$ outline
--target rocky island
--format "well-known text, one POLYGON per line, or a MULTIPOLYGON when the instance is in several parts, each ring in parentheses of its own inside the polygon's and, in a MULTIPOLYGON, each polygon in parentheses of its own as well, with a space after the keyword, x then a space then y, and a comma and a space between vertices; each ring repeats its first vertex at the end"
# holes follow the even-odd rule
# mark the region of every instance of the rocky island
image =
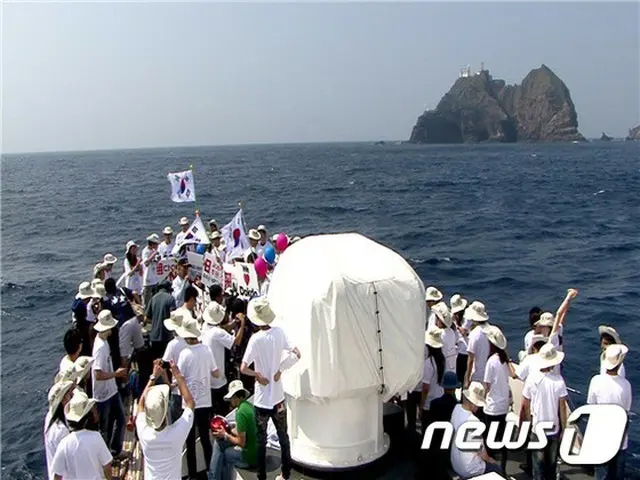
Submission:
POLYGON ((629 134, 626 139, 627 140, 629 141, 634 140, 640 140, 640 125, 637 126, 629 130, 629 134))
POLYGON ((579 131, 576 111, 568 89, 562 80, 546 66, 542 66, 529 72, 520 85, 506 85, 503 80, 493 79, 488 70, 482 69, 474 75, 470 73, 470 66, 462 70, 459 77, 449 91, 442 98, 435 109, 423 113, 413 128, 409 142, 435 144, 493 141, 506 142, 531 141, 586 141, 579 131))

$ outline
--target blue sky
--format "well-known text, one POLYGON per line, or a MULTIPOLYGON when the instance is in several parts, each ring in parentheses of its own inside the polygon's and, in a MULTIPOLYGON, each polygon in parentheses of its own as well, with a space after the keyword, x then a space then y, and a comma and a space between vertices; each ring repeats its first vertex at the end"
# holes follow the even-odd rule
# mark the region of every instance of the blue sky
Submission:
POLYGON ((616 136, 626 136, 627 129, 639 123, 639 8, 637 3, 524 3, 520 2, 422 3, 257 3, 4 3, 2 55, 2 152, 223 144, 407 139, 417 117, 428 107, 434 107, 467 63, 477 70, 482 60, 495 77, 518 83, 530 69, 545 63, 567 83, 577 108, 582 133, 597 137, 603 131, 616 136))

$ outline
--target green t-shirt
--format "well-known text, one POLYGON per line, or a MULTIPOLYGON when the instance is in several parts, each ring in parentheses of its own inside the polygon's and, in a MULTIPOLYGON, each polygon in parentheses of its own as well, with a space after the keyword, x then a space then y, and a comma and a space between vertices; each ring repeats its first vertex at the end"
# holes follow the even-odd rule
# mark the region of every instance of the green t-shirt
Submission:
POLYGON ((238 433, 245 433, 246 439, 245 446, 242 451, 242 455, 243 461, 250 465, 257 465, 257 431, 253 405, 252 405, 245 400, 243 400, 238 407, 236 413, 236 428, 238 433))

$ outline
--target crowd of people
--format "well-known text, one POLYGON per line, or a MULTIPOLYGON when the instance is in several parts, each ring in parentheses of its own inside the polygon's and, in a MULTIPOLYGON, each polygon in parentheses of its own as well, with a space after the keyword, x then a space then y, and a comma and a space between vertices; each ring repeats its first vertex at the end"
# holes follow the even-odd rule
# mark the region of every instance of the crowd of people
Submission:
MULTIPOLYGON (((172 227, 164 227, 162 242, 157 234, 149 235, 139 258, 136 242, 126 242, 122 275, 116 280, 112 275, 117 258, 108 252, 93 269, 91 281, 81 282, 72 305, 73 326, 63 335, 64 354, 49 394, 44 429, 47 468, 49 479, 111 478, 112 463, 128 459, 123 447, 126 428, 133 429, 143 451, 144 479, 182 479, 182 452, 186 448, 187 478, 230 479, 233 467, 257 468, 259 480, 266 480, 267 423, 272 420, 279 440, 282 461, 280 480, 291 478, 291 458, 285 399, 280 375, 302 355, 280 328, 271 325, 275 317, 268 300, 269 279, 284 249, 262 226, 248 231, 249 248, 241 254, 230 255, 215 220, 209 221, 209 244, 204 248, 222 262, 238 261, 266 265, 266 271, 259 275, 260 293, 256 298, 243 298, 217 284, 206 287, 189 273, 190 265, 185 253, 198 249, 196 243, 183 243, 190 221, 184 216, 174 241, 172 227), (173 258, 170 276, 163 278, 158 274, 158 261, 173 258), (136 414, 130 417, 124 409, 127 397, 137 400, 136 414), (209 294, 204 310, 196 308, 203 291, 209 294), (222 418, 235 409, 235 422, 229 425, 222 418), (204 458, 204 469, 198 467, 198 458, 204 458), (176 241, 182 247, 174 254, 176 241)), ((435 421, 451 422, 455 429, 472 420, 499 424, 498 439, 504 434, 511 405, 510 377, 524 381, 519 421, 553 422, 555 430, 547 435, 547 448, 528 456, 526 464, 520 466, 537 480, 556 480, 558 442, 566 425, 568 392, 562 374, 564 325, 571 301, 579 294, 571 288, 555 314, 533 307, 529 313, 529 323, 517 364, 508 357, 506 336, 492 323, 484 304, 455 294, 447 301, 436 287, 426 289, 425 355, 422 381, 403 400, 408 431, 416 433, 419 421, 423 437, 428 426, 435 421), (455 396, 461 388, 461 401, 455 396)), ((436 433, 431 446, 415 456, 420 459, 418 471, 430 478, 449 478, 452 471, 463 480, 490 472, 506 475, 508 452, 484 448, 477 452, 440 449, 440 439, 436 433)), ((601 352, 600 373, 592 379, 587 397, 588 403, 617 404, 630 411, 631 387, 625 376, 623 362, 628 350, 613 327, 600 325, 601 352)), ((613 461, 596 469, 597 479, 623 479, 627 439, 613 461)))
MULTIPOLYGON (((473 420, 486 423, 483 448, 478 452, 460 450, 453 444, 450 449, 440 450, 442 434, 435 433, 430 447, 423 451, 421 457, 422 473, 428 472, 429 478, 450 478, 450 471, 466 480, 492 471, 507 478, 507 449, 493 450, 485 444, 490 424, 498 423, 497 438, 502 439, 508 422, 507 415, 513 406, 510 378, 523 380, 521 409, 517 414, 520 422, 529 420, 533 426, 542 422, 553 422, 554 429, 547 432, 547 446, 542 450, 527 454, 527 462, 519 466, 536 480, 556 480, 559 442, 567 423, 568 391, 564 380, 562 366, 565 355, 563 350, 564 324, 571 301, 578 296, 577 290, 569 289, 565 298, 555 314, 536 307, 530 309, 528 327, 517 363, 512 362, 507 351, 507 339, 500 329, 490 323, 490 317, 483 303, 476 301, 470 303, 457 293, 452 296, 448 304, 439 290, 431 285, 426 292, 428 315, 425 334, 425 357, 422 381, 407 395, 404 405, 409 429, 415 433, 416 417, 421 418, 422 438, 431 422, 450 422, 456 431, 464 424, 473 420), (462 389, 460 402, 456 396, 457 388, 462 389)), ((591 379, 587 396, 587 404, 617 404, 629 412, 631 408, 632 391, 629 381, 625 378, 624 361, 629 349, 612 326, 601 325, 598 330, 601 345, 600 372, 591 379)), ((623 480, 628 439, 626 434, 621 449, 611 461, 596 468, 596 480, 623 480)))
MULTIPOLYGON (((265 295, 243 298, 217 284, 205 288, 199 278, 190 276, 186 252, 195 250, 196 244, 186 243, 175 253, 171 227, 164 227, 162 243, 156 234, 150 235, 139 259, 137 255, 138 246, 133 240, 126 244, 122 276, 117 281, 112 275, 117 258, 108 252, 93 270, 93 279, 80 284, 72 306, 72 326, 64 335, 63 343, 65 352, 48 396, 49 406, 43 425, 48 478, 57 480, 111 478, 113 463, 127 461, 128 454, 123 448, 126 428, 134 430, 143 454, 144 478, 173 480, 182 478, 182 452, 186 448, 188 478, 231 479, 233 467, 255 467, 260 480, 266 480, 267 422, 272 421, 279 439, 282 461, 282 474, 277 478, 285 480, 290 477, 291 461, 281 373, 300 359, 300 353, 280 328, 271 325, 275 316, 265 295), (156 267, 159 260, 173 258, 172 272, 167 279, 159 279, 156 267), (124 407, 126 398, 137 400, 136 415, 128 416, 124 407), (196 304, 203 291, 209 295, 205 310, 196 309, 196 304), (227 423, 223 418, 235 409, 235 422, 227 423), (204 468, 197 468, 204 458, 204 468)), ((222 261, 254 263, 270 245, 264 225, 248 231, 249 248, 239 256, 226 255, 220 232, 212 219, 206 249, 222 261)), ((277 262, 275 257, 260 282, 262 293, 266 293, 270 275, 277 262)), ((186 217, 180 220, 181 231, 175 240, 179 243, 190 222, 186 217)))

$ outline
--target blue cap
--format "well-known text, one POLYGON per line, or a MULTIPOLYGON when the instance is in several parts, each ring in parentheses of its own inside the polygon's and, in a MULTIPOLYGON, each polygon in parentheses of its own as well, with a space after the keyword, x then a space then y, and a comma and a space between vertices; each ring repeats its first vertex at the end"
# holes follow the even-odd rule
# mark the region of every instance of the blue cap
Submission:
POLYGON ((442 382, 442 389, 454 389, 460 387, 456 373, 451 371, 445 371, 442 382))

